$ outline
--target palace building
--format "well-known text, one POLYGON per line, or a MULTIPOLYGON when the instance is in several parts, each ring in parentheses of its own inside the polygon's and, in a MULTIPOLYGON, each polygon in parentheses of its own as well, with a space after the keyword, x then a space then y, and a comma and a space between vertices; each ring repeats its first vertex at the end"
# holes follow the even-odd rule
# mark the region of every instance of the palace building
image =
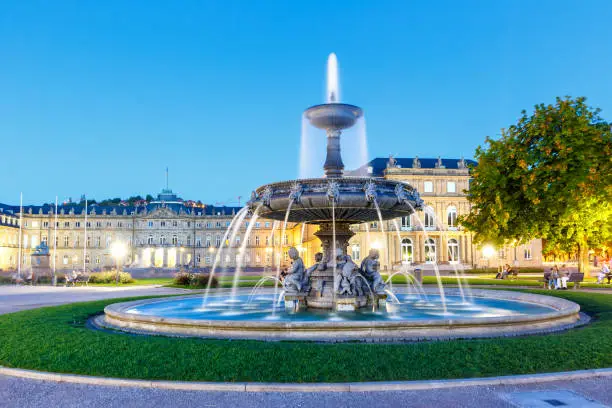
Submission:
MULTIPOLYGON (((210 268, 216 262, 221 267, 233 270, 241 259, 245 269, 272 268, 279 263, 284 267, 290 262, 286 250, 291 246, 297 247, 307 265, 314 263, 314 254, 320 251, 319 240, 313 235, 318 227, 311 225, 288 225, 284 232, 280 222, 257 218, 245 243, 245 235, 250 222, 248 216, 239 217, 240 207, 190 206, 168 189, 164 189, 154 201, 136 206, 108 206, 72 204, 59 205, 56 215, 54 205, 24 206, 22 215, 19 206, 0 204, 0 269, 8 271, 17 269, 21 251, 21 270, 29 270, 32 251, 43 242, 49 247, 52 263, 58 271, 79 270, 101 270, 113 268, 115 264, 110 249, 114 242, 123 242, 128 250, 123 262, 125 268, 210 268), (233 220, 240 223, 232 237, 226 232, 233 220)), ((457 223, 458 217, 471 211, 465 192, 469 187, 469 167, 476 162, 460 159, 422 159, 416 158, 376 158, 351 174, 363 174, 406 182, 417 189, 425 203, 425 210, 400 219, 356 225, 352 227, 356 235, 350 240, 349 253, 357 262, 364 258, 370 248, 380 249, 382 269, 391 269, 401 264, 473 267, 497 266, 502 263, 517 263, 521 266, 540 266, 542 262, 540 239, 521 246, 484 251, 472 243, 472 236, 457 223)))

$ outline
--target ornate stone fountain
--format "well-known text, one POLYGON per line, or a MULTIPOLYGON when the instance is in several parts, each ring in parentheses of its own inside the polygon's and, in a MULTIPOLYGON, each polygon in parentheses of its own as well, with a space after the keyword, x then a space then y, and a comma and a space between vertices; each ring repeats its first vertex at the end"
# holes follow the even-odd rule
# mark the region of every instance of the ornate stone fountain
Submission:
MULTIPOLYGON (((320 228, 315 234, 320 240, 323 251, 320 261, 308 271, 309 282, 297 288, 293 278, 287 278, 285 285, 285 304, 288 309, 314 308, 344 310, 354 310, 386 297, 378 269, 378 252, 374 249, 359 267, 347 255, 348 242, 354 234, 350 228, 351 224, 391 219, 410 215, 416 210, 422 209, 422 202, 417 191, 409 184, 389 180, 359 177, 347 177, 343 175, 344 166, 341 155, 340 138, 343 130, 351 128, 363 114, 362 109, 354 105, 339 103, 337 88, 330 87, 330 82, 337 85, 336 56, 332 54, 328 68, 328 103, 313 106, 305 110, 304 115, 314 127, 327 131, 327 156, 323 166, 324 178, 293 180, 263 185, 254 191, 248 204, 250 209, 261 217, 282 221, 315 224, 320 228)), ((290 255, 294 262, 290 272, 302 276, 305 272, 302 260, 290 255)))

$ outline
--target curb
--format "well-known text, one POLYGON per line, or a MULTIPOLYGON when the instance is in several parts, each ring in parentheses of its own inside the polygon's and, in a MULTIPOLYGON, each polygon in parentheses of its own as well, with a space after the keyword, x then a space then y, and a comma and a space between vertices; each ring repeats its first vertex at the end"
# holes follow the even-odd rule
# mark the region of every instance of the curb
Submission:
POLYGON ((63 374, 21 369, 0 366, 0 374, 13 377, 62 383, 141 388, 193 391, 252 392, 372 392, 395 391, 410 391, 479 386, 493 386, 531 384, 602 377, 612 377, 612 368, 584 370, 565 372, 465 379, 382 382, 326 383, 258 383, 200 382, 158 381, 84 376, 69 374, 63 374))

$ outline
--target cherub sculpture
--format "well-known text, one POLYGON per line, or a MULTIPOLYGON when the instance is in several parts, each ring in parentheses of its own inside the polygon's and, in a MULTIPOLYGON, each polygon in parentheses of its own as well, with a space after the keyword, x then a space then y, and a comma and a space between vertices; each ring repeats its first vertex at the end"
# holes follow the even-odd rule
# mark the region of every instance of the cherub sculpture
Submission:
POLYGON ((385 289, 385 285, 379 272, 379 251, 376 249, 370 249, 368 256, 363 260, 360 267, 361 273, 369 283, 371 289, 376 293, 384 293, 385 289))
POLYGON ((299 256, 298 250, 294 247, 290 247, 288 251, 289 258, 293 260, 291 267, 287 271, 283 282, 283 286, 286 291, 291 292, 300 292, 302 289, 305 270, 303 261, 299 256))

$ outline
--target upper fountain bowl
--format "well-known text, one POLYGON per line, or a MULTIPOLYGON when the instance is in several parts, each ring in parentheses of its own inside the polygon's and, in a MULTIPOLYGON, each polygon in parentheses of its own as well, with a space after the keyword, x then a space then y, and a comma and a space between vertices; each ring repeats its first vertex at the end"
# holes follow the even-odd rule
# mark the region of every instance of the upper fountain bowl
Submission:
POLYGON ((362 109, 354 105, 338 103, 327 103, 313 106, 307 109, 304 113, 306 117, 312 125, 320 129, 329 130, 334 130, 338 131, 352 127, 355 123, 363 114, 362 109))

